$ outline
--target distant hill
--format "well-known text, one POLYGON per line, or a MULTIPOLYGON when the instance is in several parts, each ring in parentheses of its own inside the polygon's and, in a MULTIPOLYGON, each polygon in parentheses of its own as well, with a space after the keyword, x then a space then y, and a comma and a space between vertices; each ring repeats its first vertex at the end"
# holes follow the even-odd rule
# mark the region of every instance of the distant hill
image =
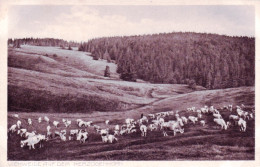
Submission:
POLYGON ((95 59, 103 59, 114 60, 117 64, 117 71, 120 75, 121 79, 132 81, 140 79, 154 83, 188 84, 191 82, 209 89, 230 88, 244 86, 253 86, 255 82, 255 39, 247 37, 234 37, 214 34, 194 33, 182 33, 166 33, 149 35, 101 38, 94 39, 80 45, 78 50, 90 52, 95 59))
POLYGON ((64 49, 67 47, 67 49, 71 49, 71 47, 77 47, 81 44, 80 43, 73 41, 67 41, 62 39, 48 38, 26 38, 14 39, 10 38, 9 40, 8 38, 8 45, 13 45, 11 46, 19 47, 21 45, 27 45, 44 46, 58 46, 64 49))

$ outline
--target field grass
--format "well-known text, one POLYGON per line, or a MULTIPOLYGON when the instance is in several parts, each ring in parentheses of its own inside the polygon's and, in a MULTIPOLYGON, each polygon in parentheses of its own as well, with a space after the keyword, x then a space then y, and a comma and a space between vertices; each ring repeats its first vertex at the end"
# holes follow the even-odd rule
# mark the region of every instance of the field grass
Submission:
MULTIPOLYGON (((184 111, 189 107, 201 107, 205 105, 213 105, 218 108, 228 104, 239 105, 244 104, 250 112, 255 106, 255 87, 245 87, 215 90, 205 90, 199 86, 196 92, 185 85, 163 84, 153 84, 142 81, 134 82, 121 81, 116 71, 116 64, 92 60, 88 53, 60 49, 56 47, 43 47, 22 45, 20 49, 9 48, 8 53, 8 127, 17 122, 17 118, 12 117, 12 114, 19 114, 19 118, 22 122, 22 126, 30 131, 35 130, 40 133, 46 133, 47 122, 37 123, 38 117, 48 116, 51 121, 57 120, 61 122, 62 117, 72 120, 72 126, 67 130, 77 128, 76 119, 80 118, 87 121, 91 120, 103 128, 112 128, 117 124, 123 124, 126 118, 140 119, 141 113, 146 114, 179 109, 181 115, 186 116, 195 114, 184 111), (110 65, 111 78, 102 77, 106 65, 110 65), (34 126, 28 126, 26 118, 32 118, 34 126), (106 119, 110 120, 110 126, 104 123, 106 119)), ((255 126, 254 121, 249 122, 246 133, 240 132, 236 126, 224 131, 215 128, 212 116, 205 115, 206 126, 188 124, 184 127, 186 133, 163 137, 162 131, 149 132, 145 138, 140 136, 140 130, 135 134, 118 137, 119 141, 114 144, 105 144, 101 142, 101 137, 95 133, 94 128, 88 128, 89 138, 85 145, 75 141, 69 141, 63 142, 56 138, 46 142, 44 148, 33 150, 26 148, 20 148, 19 143, 21 139, 17 134, 8 134, 8 160, 251 160, 255 159, 255 126)), ((221 110, 223 117, 227 121, 229 113, 221 110)), ((63 124, 56 129, 51 125, 53 130, 61 130, 66 128, 63 124)), ((165 120, 174 119, 170 117, 165 120)))
MULTIPOLYGON (((102 143, 100 135, 97 134, 92 127, 86 128, 89 134, 89 138, 86 143, 81 144, 77 141, 70 141, 62 142, 59 138, 52 139, 44 144, 44 148, 38 148, 35 150, 30 150, 27 148, 20 148, 19 143, 21 139, 18 135, 10 133, 8 137, 8 159, 11 160, 253 160, 255 151, 254 147, 255 143, 254 124, 253 120, 248 123, 246 132, 240 132, 237 127, 232 127, 225 131, 215 127, 215 123, 212 123, 213 117, 210 115, 204 115, 202 120, 206 120, 206 125, 204 128, 199 124, 188 124, 184 126, 185 132, 182 134, 177 133, 176 136, 168 132, 169 136, 163 137, 162 131, 148 131, 147 137, 141 137, 139 129, 135 134, 126 135, 118 137, 119 141, 113 144, 102 143)), ((46 133, 47 122, 37 123, 37 117, 47 115, 51 121, 56 120, 61 121, 62 118, 66 118, 71 119, 73 123, 71 127, 66 130, 77 129, 76 118, 82 118, 85 120, 92 120, 95 124, 105 128, 113 129, 116 124, 123 124, 124 119, 118 119, 117 115, 105 116, 99 117, 94 115, 97 113, 90 114, 94 116, 82 114, 29 113, 18 113, 23 126, 30 131, 35 130, 39 133, 46 133), (29 116, 33 121, 33 126, 28 126, 26 120, 29 116), (104 120, 109 118, 111 125, 105 125, 104 120)), ((10 126, 18 120, 10 116, 16 112, 8 112, 8 126, 10 126)), ((66 129, 62 123, 57 129, 51 123, 52 131, 66 129)), ((193 115, 182 110, 180 116, 189 115, 193 115)), ((227 111, 220 111, 226 120, 227 111)), ((171 115, 168 119, 174 119, 171 115)))

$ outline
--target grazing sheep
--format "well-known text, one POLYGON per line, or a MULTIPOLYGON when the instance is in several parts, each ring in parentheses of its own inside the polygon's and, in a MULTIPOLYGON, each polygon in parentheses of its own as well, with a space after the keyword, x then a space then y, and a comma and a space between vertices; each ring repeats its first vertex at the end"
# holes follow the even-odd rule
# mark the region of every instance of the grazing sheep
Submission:
POLYGON ((168 133, 167 135, 166 130, 168 130, 168 129, 172 131, 173 131, 174 136, 175 136, 177 132, 184 133, 184 129, 181 127, 184 125, 181 118, 180 118, 178 119, 176 120, 178 121, 173 121, 165 122, 162 124, 163 130, 163 134, 164 136, 168 136, 168 133))
POLYGON ((107 137, 107 142, 112 144, 114 141, 118 141, 118 139, 113 135, 109 134, 107 137))
POLYGON ((239 116, 235 115, 230 115, 229 117, 229 121, 230 120, 238 121, 239 120, 239 116))
POLYGON ((169 111, 169 113, 168 111, 169 115, 173 116, 174 115, 174 111, 169 111))
POLYGON ((177 119, 181 116, 177 113, 175 115, 176 120, 177 119))
POLYGON ((40 122, 41 124, 42 119, 40 116, 38 119, 39 124, 40 122))
POLYGON ((66 130, 61 130, 61 132, 60 133, 64 135, 66 135, 66 130))
POLYGON ((51 137, 52 133, 53 132, 47 131, 47 136, 46 140, 47 140, 51 137))
POLYGON ((215 118, 222 119, 222 116, 219 114, 215 114, 214 112, 213 117, 215 118))
POLYGON ((148 117, 151 119, 155 119, 155 114, 148 114, 148 117))
POLYGON ((49 118, 46 116, 44 116, 44 120, 48 123, 49 123, 49 118))
POLYGON ((197 120, 198 122, 198 118, 193 116, 189 116, 188 118, 194 125, 196 122, 197 120))
POLYGON ((33 132, 25 132, 25 137, 27 138, 32 137, 36 135, 36 131, 31 131, 33 132))
POLYGON ((130 125, 132 126, 128 126, 127 129, 127 133, 129 134, 134 132, 134 129, 137 127, 134 125, 130 125))
POLYGON ((108 134, 109 130, 110 129, 101 129, 100 132, 101 136, 104 136, 108 134))
POLYGON ((25 145, 29 146, 29 149, 33 148, 34 149, 35 149, 34 145, 40 142, 41 138, 37 136, 33 136, 31 137, 27 138, 29 139, 23 140, 20 142, 20 146, 23 148, 25 145))
POLYGON ((82 132, 82 130, 80 130, 77 135, 77 139, 78 141, 79 139, 80 143, 85 143, 88 137, 88 132, 84 131, 86 132, 82 132))
POLYGON ((238 122, 238 124, 240 131, 245 132, 246 130, 246 121, 241 118, 240 118, 238 122))
POLYGON ((184 128, 182 128, 182 126, 180 122, 179 121, 175 121, 177 122, 170 124, 169 128, 172 132, 173 131, 174 136, 175 136, 177 132, 184 133, 184 128))
POLYGON ((241 117, 244 113, 244 111, 239 108, 241 107, 237 108, 236 113, 237 111, 237 115, 241 117))
POLYGON ((72 129, 74 130, 70 130, 69 139, 70 140, 72 140, 74 136, 77 136, 79 132, 79 130, 77 129, 72 129))
POLYGON ((79 127, 87 127, 91 126, 92 122, 93 121, 90 121, 86 122, 88 121, 83 121, 81 120, 78 124, 79 127))
POLYGON ((202 118, 202 114, 201 113, 197 113, 197 116, 200 120, 202 118))
POLYGON ((114 134, 115 136, 120 134, 120 130, 114 130, 114 134))
POLYGON ((47 132, 49 132, 51 128, 49 124, 47 127, 47 132))
POLYGON ((162 124, 164 121, 165 123, 164 118, 159 118, 158 120, 160 125, 161 124, 162 124))
POLYGON ((114 129, 119 131, 120 130, 120 126, 119 125, 115 125, 115 128, 114 129))
POLYGON ((153 131, 158 129, 158 126, 154 124, 150 124, 149 127, 150 131, 153 131))
POLYGON ((19 118, 19 115, 17 114, 13 114, 13 117, 18 118, 19 118))
POLYGON ((202 111, 199 109, 195 111, 198 113, 196 114, 201 114, 202 111))
POLYGON ((13 134, 16 130, 17 125, 15 124, 13 125, 9 128, 8 133, 10 130, 13 134))
POLYGON ((107 126, 109 124, 109 120, 106 120, 105 123, 107 126))
POLYGON ((208 112, 208 107, 206 106, 200 109, 203 114, 207 114, 208 112))
POLYGON ((141 125, 140 128, 141 132, 141 136, 146 137, 147 133, 147 126, 145 125, 141 125))
POLYGON ((20 134, 21 138, 27 131, 27 129, 19 129, 17 132, 17 134, 20 134))
POLYGON ((126 120, 125 118, 125 123, 128 125, 133 123, 134 121, 135 120, 131 118, 127 118, 126 120))
POLYGON ((101 136, 102 140, 102 142, 107 143, 108 141, 107 135, 103 136, 101 136))
POLYGON ((21 125, 21 121, 19 119, 17 122, 17 128, 20 129, 21 125))
POLYGON ((127 129, 121 129, 120 131, 120 135, 123 135, 127 133, 127 129))
POLYGON ((63 118, 62 117, 62 121, 64 124, 67 120, 63 118))
POLYGON ((229 106, 228 104, 228 108, 231 113, 233 111, 233 107, 231 103, 229 106))
POLYGON ((76 121, 79 126, 79 124, 80 122, 84 120, 81 119, 77 119, 76 121))
POLYGON ((220 112, 216 109, 215 108, 213 114, 220 114, 220 112))
POLYGON ((144 116, 140 119, 140 123, 143 124, 144 122, 148 123, 148 118, 145 116, 144 116))
POLYGON ((250 113, 249 115, 252 120, 254 117, 253 113, 250 113))
POLYGON ((188 119, 184 116, 181 117, 181 118, 184 124, 187 124, 188 123, 188 119))
POLYGON ((53 121, 53 125, 57 128, 59 123, 58 121, 53 121))
POLYGON ((214 121, 216 124, 221 126, 221 129, 223 129, 227 130, 227 126, 226 122, 222 119, 216 118, 214 118, 214 121))
POLYGON ((46 136, 44 135, 38 134, 37 136, 40 141, 39 140, 40 148, 44 147, 43 146, 43 142, 47 140, 46 136))
POLYGON ((31 118, 28 118, 28 124, 31 125, 32 125, 32 121, 31 118))
POLYGON ((210 113, 214 113, 215 110, 213 106, 210 106, 209 111, 210 113))
POLYGON ((97 132, 100 131, 101 127, 97 125, 92 126, 94 127, 94 128, 97 132))
POLYGON ((66 120, 68 121, 64 122, 66 128, 70 126, 71 124, 71 120, 66 120))
POLYGON ((200 123, 202 126, 205 126, 205 121, 203 120, 201 120, 200 123))

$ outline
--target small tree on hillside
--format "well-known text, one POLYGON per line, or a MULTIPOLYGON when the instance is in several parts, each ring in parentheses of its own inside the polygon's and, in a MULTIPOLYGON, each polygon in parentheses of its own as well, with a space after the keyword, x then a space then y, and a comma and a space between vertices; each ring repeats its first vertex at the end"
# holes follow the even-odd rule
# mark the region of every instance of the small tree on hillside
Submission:
POLYGON ((106 66, 106 68, 104 74, 105 77, 110 77, 110 70, 109 66, 106 66))
POLYGON ((196 81, 193 79, 192 79, 188 81, 188 87, 194 90, 196 89, 196 81))
POLYGON ((93 60, 99 60, 99 56, 96 54, 93 55, 93 60))

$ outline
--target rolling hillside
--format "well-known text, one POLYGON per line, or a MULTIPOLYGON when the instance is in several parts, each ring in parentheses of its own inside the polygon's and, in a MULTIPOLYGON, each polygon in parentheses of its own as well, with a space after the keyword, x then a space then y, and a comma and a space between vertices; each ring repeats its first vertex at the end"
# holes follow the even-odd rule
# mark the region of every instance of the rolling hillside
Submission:
MULTIPOLYGON (((94 60, 88 54, 73 50, 65 50, 55 47, 43 47, 22 45, 20 49, 9 48, 8 53, 8 128, 19 120, 23 121, 21 125, 29 131, 35 130, 39 133, 46 134, 46 125, 51 125, 53 130, 62 130, 66 127, 62 124, 57 128, 46 122, 38 123, 38 118, 48 116, 51 122, 55 120, 60 121, 64 118, 71 120, 73 125, 65 130, 77 129, 76 119, 80 118, 87 121, 91 121, 102 128, 109 128, 111 132, 117 124, 122 125, 126 118, 140 119, 141 113, 145 115, 169 110, 178 111, 181 116, 195 115, 186 111, 188 107, 201 107, 205 105, 213 105, 219 109, 224 119, 228 120, 230 112, 220 109, 225 105, 231 104, 236 105, 244 104, 247 110, 251 112, 255 104, 255 87, 246 87, 212 90, 206 90, 202 87, 197 86, 197 91, 191 90, 186 84, 152 84, 139 80, 135 82, 129 82, 121 80, 116 72, 116 64, 108 63, 103 60, 94 60), (110 65, 111 78, 103 77, 105 65, 110 65), (32 118, 33 126, 28 126, 27 118, 32 118), (105 120, 110 120, 109 125, 105 125, 105 120), (19 118, 15 118, 12 114, 19 114, 19 118)), ((195 124, 189 123, 184 126, 185 132, 174 136, 171 132, 168 137, 163 137, 162 131, 148 131, 147 137, 141 137, 139 129, 136 133, 118 136, 118 142, 113 144, 102 143, 100 135, 91 127, 87 128, 89 135, 87 142, 83 144, 76 141, 62 141, 57 137, 45 142, 44 147, 33 150, 20 147, 21 137, 15 133, 8 133, 8 160, 255 160, 255 128, 254 119, 247 123, 247 132, 240 132, 238 127, 234 126, 226 130, 220 130, 213 122, 213 115, 202 115, 207 124, 203 128, 199 123, 195 124)), ((176 118, 172 116, 166 119, 172 120, 176 118)))
MULTIPOLYGON (((53 47, 44 47, 23 45, 21 49, 16 49, 10 48, 8 51, 8 106, 9 110, 22 111, 69 112, 85 112, 95 110, 103 111, 124 110, 139 107, 170 96, 184 93, 193 92, 185 85, 159 84, 152 84, 144 82, 128 82, 120 80, 116 71, 116 65, 112 63, 108 63, 103 60, 92 60, 92 57, 85 53, 76 51, 65 50, 53 47), (106 64, 110 67, 111 74, 110 78, 103 77, 106 64)), ((198 89, 202 89, 200 86, 198 89)))

